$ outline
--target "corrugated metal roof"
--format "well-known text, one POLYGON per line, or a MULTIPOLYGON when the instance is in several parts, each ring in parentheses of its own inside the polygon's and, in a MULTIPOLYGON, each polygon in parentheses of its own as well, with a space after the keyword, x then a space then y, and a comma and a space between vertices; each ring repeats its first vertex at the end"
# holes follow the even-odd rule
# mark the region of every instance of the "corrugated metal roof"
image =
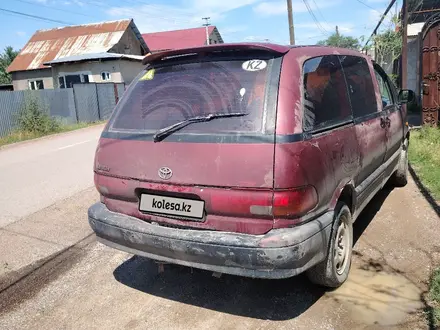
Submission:
MULTIPOLYGON (((46 68, 43 63, 49 62, 61 58, 78 55, 102 53, 108 52, 112 47, 118 43, 124 33, 130 26, 134 30, 135 34, 139 34, 137 29, 132 20, 121 20, 98 23, 64 27, 46 30, 40 30, 35 33, 8 68, 8 72, 30 70, 46 68)), ((146 45, 140 37, 144 49, 148 50, 146 45)))
POLYGON ((97 60, 125 59, 132 60, 143 61, 144 56, 124 54, 110 53, 95 53, 91 54, 87 54, 70 56, 56 59, 55 60, 43 63, 45 65, 51 65, 64 63, 75 62, 79 62, 97 60))
MULTIPOLYGON (((204 27, 188 29, 168 31, 152 33, 148 33, 142 34, 142 36, 149 47, 150 51, 155 52, 159 51, 179 49, 197 47, 202 46, 206 44, 206 31, 204 27)), ((208 31, 209 35, 214 31, 223 43, 223 41, 215 26, 209 26, 208 31)))

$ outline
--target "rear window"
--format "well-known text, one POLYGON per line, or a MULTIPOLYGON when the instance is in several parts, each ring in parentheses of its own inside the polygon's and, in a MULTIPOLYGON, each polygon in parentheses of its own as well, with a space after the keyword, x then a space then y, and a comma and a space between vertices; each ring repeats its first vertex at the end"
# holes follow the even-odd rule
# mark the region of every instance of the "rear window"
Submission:
POLYGON ((225 60, 184 63, 177 63, 173 65, 151 67, 143 71, 126 93, 116 109, 111 129, 120 131, 130 130, 148 132, 155 132, 160 129, 190 118, 215 113, 247 113, 246 116, 222 118, 217 118, 208 122, 196 123, 187 126, 178 132, 207 133, 234 132, 264 132, 266 123, 265 102, 272 59, 249 58, 240 60, 225 60))

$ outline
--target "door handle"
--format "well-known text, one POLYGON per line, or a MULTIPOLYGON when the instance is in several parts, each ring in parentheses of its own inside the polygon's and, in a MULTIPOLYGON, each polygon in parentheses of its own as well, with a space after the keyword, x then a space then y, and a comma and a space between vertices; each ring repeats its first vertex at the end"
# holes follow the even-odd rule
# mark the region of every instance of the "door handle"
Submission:
POLYGON ((385 121, 386 123, 386 125, 389 129, 391 125, 391 119, 390 121, 389 117, 386 117, 385 121))
POLYGON ((384 118, 382 116, 380 119, 380 126, 381 128, 385 128, 387 124, 386 123, 384 118))

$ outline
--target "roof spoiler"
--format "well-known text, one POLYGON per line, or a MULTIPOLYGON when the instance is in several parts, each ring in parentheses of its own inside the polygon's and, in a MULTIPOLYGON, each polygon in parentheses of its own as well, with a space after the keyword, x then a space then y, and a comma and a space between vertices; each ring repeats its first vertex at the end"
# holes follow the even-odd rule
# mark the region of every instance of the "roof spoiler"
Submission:
POLYGON ((179 49, 167 51, 160 52, 148 55, 143 59, 142 64, 145 65, 152 62, 163 60, 167 58, 181 56, 197 54, 202 54, 226 51, 256 50, 266 51, 275 54, 282 55, 288 52, 292 47, 265 43, 238 43, 236 44, 219 44, 207 46, 191 48, 179 49))

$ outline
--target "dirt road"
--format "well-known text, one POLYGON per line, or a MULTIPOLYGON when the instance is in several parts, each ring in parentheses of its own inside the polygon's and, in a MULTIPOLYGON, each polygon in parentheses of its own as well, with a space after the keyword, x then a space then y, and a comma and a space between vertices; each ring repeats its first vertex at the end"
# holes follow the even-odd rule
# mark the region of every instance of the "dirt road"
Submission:
MULTIPOLYGON (((428 277, 433 267, 440 264, 440 225, 438 216, 425 200, 412 180, 407 187, 389 192, 382 190, 355 224, 356 239, 354 264, 348 282, 338 290, 326 292, 309 284, 303 276, 280 281, 256 280, 231 276, 213 277, 211 273, 167 264, 164 273, 158 273, 158 266, 151 261, 108 248, 98 243, 90 236, 72 248, 47 261, 43 266, 0 294, 0 329, 290 329, 429 329, 429 308, 425 301, 428 277)), ((62 216, 78 217, 77 210, 73 209, 62 216)))

